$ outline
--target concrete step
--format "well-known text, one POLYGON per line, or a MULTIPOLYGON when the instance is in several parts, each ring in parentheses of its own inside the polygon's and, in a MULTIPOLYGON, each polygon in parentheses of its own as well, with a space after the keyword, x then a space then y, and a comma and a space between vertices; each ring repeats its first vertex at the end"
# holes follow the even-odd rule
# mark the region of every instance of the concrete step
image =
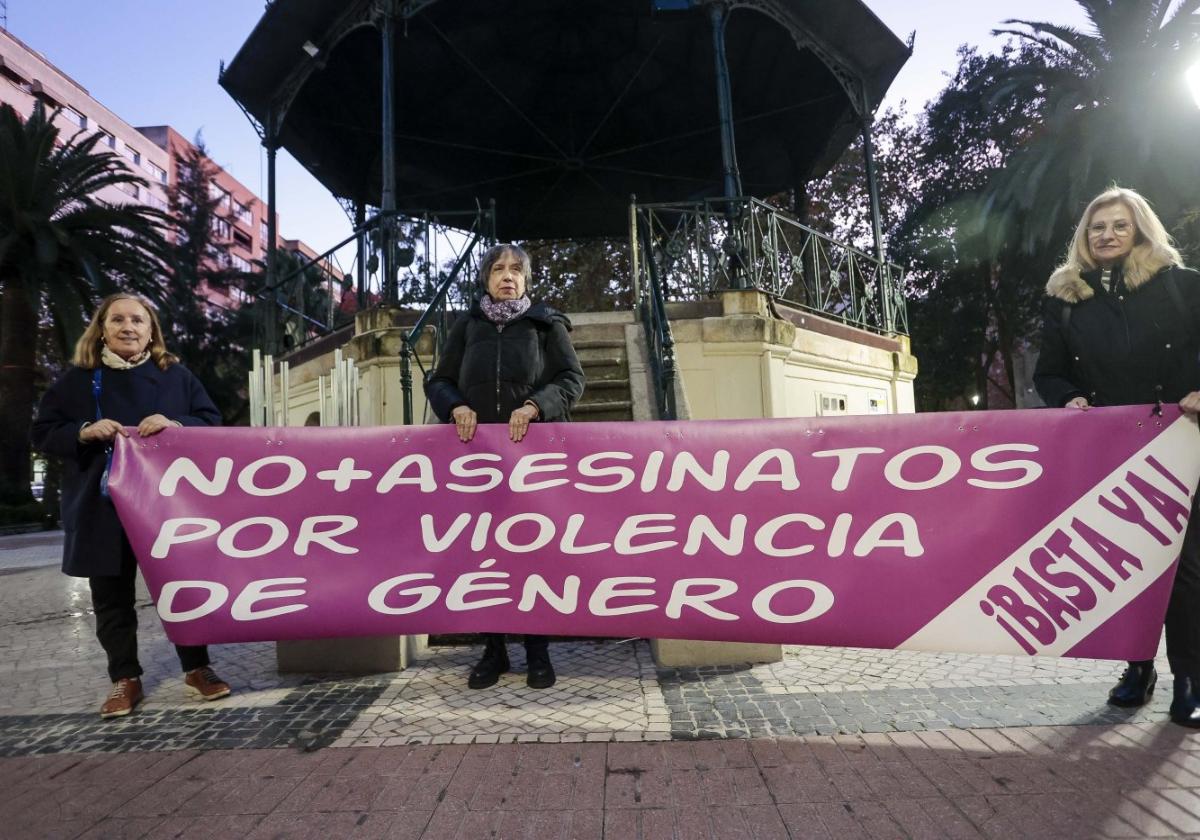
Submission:
POLYGON ((586 380, 589 384, 607 381, 622 380, 628 381, 629 374, 627 365, 623 363, 608 362, 610 363, 584 363, 583 368, 586 380))
POLYGON ((606 345, 593 347, 576 347, 576 353, 581 362, 585 367, 590 363, 605 363, 626 364, 627 354, 625 346, 606 345))
POLYGON ((572 409, 572 420, 582 422, 623 421, 629 421, 633 420, 632 405, 629 401, 612 401, 603 403, 581 404, 572 409))
POLYGON ((584 398, 586 400, 590 396, 598 394, 608 395, 614 392, 629 395, 629 380, 627 376, 622 378, 603 379, 599 378, 587 380, 584 398))
POLYGON ((580 341, 599 340, 624 341, 625 329, 625 323, 589 323, 587 324, 574 324, 571 334, 572 342, 577 345, 580 341))

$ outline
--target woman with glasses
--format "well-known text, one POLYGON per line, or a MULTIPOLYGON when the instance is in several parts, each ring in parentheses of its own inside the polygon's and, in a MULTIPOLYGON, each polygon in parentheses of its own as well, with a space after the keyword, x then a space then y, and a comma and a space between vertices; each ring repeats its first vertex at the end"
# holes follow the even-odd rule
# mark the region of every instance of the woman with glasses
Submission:
MULTIPOLYGON (((96 634, 107 657, 107 670, 113 686, 99 713, 103 719, 126 716, 144 697, 137 648, 136 559, 105 487, 113 444, 118 437, 149 437, 176 426, 219 426, 220 415, 199 381, 167 351, 156 312, 149 302, 135 295, 117 293, 103 300, 76 346, 71 369, 45 393, 33 429, 33 443, 40 451, 63 458, 62 522, 64 531, 63 573, 88 578, 96 624, 96 634)), ((200 700, 217 700, 230 694, 230 687, 213 672, 205 646, 176 646, 187 693, 200 700)))
MULTIPOLYGON (((1048 406, 1086 410, 1092 406, 1178 403, 1187 414, 1200 413, 1200 274, 1185 267, 1162 223, 1144 198, 1132 190, 1114 187, 1097 196, 1086 209, 1075 231, 1065 262, 1052 274, 1047 286, 1041 349, 1033 381, 1048 406)), ((1167 656, 1174 678, 1170 719, 1185 726, 1200 729, 1200 518, 1194 501, 1166 617, 1167 656)), ((1143 706, 1153 693, 1157 678, 1153 660, 1129 663, 1120 681, 1109 693, 1109 704, 1123 707, 1143 706)))

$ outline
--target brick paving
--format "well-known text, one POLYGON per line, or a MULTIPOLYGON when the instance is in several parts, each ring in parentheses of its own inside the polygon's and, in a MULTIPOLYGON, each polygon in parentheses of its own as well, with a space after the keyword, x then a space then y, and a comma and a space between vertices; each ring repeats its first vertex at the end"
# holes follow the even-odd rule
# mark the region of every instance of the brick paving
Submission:
POLYGON ((1114 710, 1102 701, 1120 666, 1109 662, 789 647, 781 663, 748 667, 658 669, 644 641, 572 641, 552 645, 560 682, 548 692, 525 688, 520 644, 509 645, 515 670, 492 689, 471 693, 463 683, 478 648, 439 647, 404 672, 363 677, 276 674, 273 644, 214 647, 214 661, 236 694, 218 703, 200 704, 185 698, 174 657, 145 594, 140 599, 147 701, 129 718, 102 722, 95 713, 107 687, 84 582, 65 578, 45 562, 55 550, 54 534, 0 538, 0 806, 0 837, 194 837, 222 831, 238 837, 584 838, 1019 837, 1200 837, 1200 736, 1165 722, 1169 677, 1153 703, 1140 710, 1114 710))

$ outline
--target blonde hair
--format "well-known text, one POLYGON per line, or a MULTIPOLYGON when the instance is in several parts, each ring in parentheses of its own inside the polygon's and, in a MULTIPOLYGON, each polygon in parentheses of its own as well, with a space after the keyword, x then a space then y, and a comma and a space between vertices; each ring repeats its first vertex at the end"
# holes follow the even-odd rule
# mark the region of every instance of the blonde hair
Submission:
POLYGON ((1057 270, 1078 274, 1097 268, 1098 264, 1092 257, 1088 241, 1088 226, 1094 213, 1103 207, 1118 203, 1124 205, 1132 215, 1135 227, 1135 243, 1132 251, 1124 260, 1124 274, 1135 283, 1143 282, 1165 265, 1182 265, 1183 261, 1179 251, 1174 246, 1171 237, 1145 198, 1135 191, 1114 185, 1092 200, 1085 210, 1076 228, 1064 262, 1057 270))
POLYGON ((101 366, 101 352, 103 345, 103 329, 108 312, 114 303, 121 300, 131 300, 142 306, 148 314, 151 326, 151 335, 148 347, 152 360, 159 368, 164 370, 179 362, 178 358, 166 350, 163 334, 156 310, 149 301, 138 295, 127 293, 115 293, 105 298, 92 316, 91 321, 76 345, 72 362, 77 368, 94 369, 101 366))

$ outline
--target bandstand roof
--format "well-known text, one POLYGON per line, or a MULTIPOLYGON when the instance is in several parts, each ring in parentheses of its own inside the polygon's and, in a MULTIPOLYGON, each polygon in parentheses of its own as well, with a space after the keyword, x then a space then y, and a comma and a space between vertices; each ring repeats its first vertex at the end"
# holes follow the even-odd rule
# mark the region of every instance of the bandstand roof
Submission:
MULTIPOLYGON (((397 206, 402 210, 466 210, 495 198, 499 237, 513 239, 622 235, 627 230, 629 197, 635 193, 640 202, 675 201, 723 194, 712 32, 707 7, 657 12, 651 0, 410 0, 397 4, 408 16, 397 23, 395 68, 397 206)), ((858 131, 858 113, 874 110, 910 51, 860 0, 747 0, 733 3, 726 33, 738 158, 745 195, 763 196, 801 185, 826 170, 858 131)), ((258 122, 266 124, 272 104, 283 114, 279 143, 336 196, 379 206, 381 177, 381 38, 371 21, 372 0, 274 0, 221 77, 221 84, 258 122)))

